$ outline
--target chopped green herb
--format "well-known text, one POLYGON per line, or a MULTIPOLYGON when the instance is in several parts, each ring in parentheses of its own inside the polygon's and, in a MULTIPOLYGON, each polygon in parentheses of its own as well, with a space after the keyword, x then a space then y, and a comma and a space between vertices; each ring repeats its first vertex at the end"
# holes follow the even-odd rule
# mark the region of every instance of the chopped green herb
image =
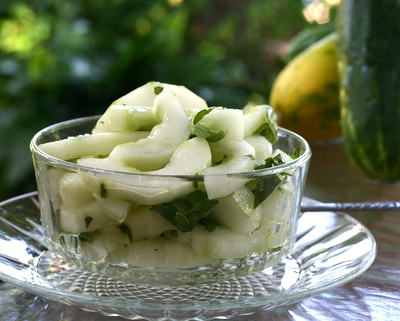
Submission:
POLYGON ((85 242, 93 243, 92 239, 91 238, 90 233, 85 232, 81 232, 78 237, 80 241, 85 242))
POLYGON ((93 221, 93 217, 88 216, 84 218, 85 222, 86 229, 91 225, 89 224, 93 221))
POLYGON ((158 213, 168 220, 172 224, 181 232, 190 232, 198 222, 204 217, 217 205, 218 201, 216 200, 208 200, 206 191, 197 190, 184 196, 177 198, 173 201, 152 206, 150 209, 158 213))
POLYGON ((101 184, 100 187, 100 195, 102 198, 106 198, 107 196, 107 190, 104 184, 101 184))
POLYGON ((247 186, 254 196, 254 203, 253 207, 255 208, 259 206, 273 191, 283 184, 283 180, 282 180, 276 175, 272 175, 270 176, 257 178, 247 183, 247 186))
POLYGON ((267 250, 268 254, 273 254, 279 252, 280 252, 282 247, 280 246, 278 247, 272 248, 267 250))
POLYGON ((297 148, 295 151, 295 152, 288 154, 294 159, 296 159, 301 156, 301 155, 303 151, 303 149, 301 148, 297 148))
POLYGON ((129 227, 129 226, 126 225, 122 223, 123 224, 121 224, 117 226, 120 230, 122 233, 127 235, 131 244, 133 243, 133 239, 131 231, 129 227))
POLYGON ((218 165, 222 163, 228 156, 229 155, 224 155, 222 159, 214 163, 214 165, 218 165))
POLYGON ((216 228, 218 224, 217 223, 215 220, 207 217, 203 217, 199 222, 201 224, 205 226, 205 230, 207 230, 209 232, 213 232, 216 228))
POLYGON ((285 161, 282 156, 281 154, 277 154, 274 158, 270 157, 265 159, 265 163, 261 165, 255 166, 255 170, 269 168, 275 166, 281 165, 285 163, 285 161))
MULTIPOLYGON (((265 177, 258 177, 248 182, 247 186, 254 196, 254 208, 261 204, 273 191, 285 183, 287 178, 281 179, 277 174, 265 177)), ((255 166, 255 170, 268 168, 286 163, 281 154, 277 154, 274 158, 270 157, 265 159, 265 163, 261 165, 255 166)))
POLYGON ((226 136, 227 132, 227 131, 222 130, 218 131, 207 129, 197 125, 194 125, 192 130, 192 134, 198 137, 203 137, 209 142, 216 142, 222 139, 226 136))
POLYGON ((207 108, 209 109, 204 109, 198 112, 193 119, 192 124, 193 125, 192 130, 192 135, 199 137, 204 137, 209 142, 216 142, 220 140, 226 136, 227 132, 226 130, 214 130, 208 129, 198 125, 196 124, 200 121, 208 114, 212 112, 214 108, 207 108))
POLYGON ((274 124, 269 123, 265 123, 259 127, 254 133, 254 134, 258 134, 263 136, 273 145, 277 144, 278 138, 276 125, 275 127, 274 124))
POLYGON ((154 86, 154 92, 156 95, 160 94, 163 90, 164 88, 160 86, 156 86, 155 88, 154 86))
POLYGON ((214 108, 207 108, 209 109, 204 109, 198 112, 193 119, 193 125, 195 125, 207 115, 212 112, 214 108))

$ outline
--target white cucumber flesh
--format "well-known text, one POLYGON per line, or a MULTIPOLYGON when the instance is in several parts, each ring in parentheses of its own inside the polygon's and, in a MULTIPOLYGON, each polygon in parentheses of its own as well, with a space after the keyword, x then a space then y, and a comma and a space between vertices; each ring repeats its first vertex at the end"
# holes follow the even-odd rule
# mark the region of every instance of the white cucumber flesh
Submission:
MULTIPOLYGON (((259 206, 259 210, 263 212, 262 219, 263 220, 266 220, 278 222, 286 222, 290 219, 291 211, 293 207, 294 194, 293 187, 290 183, 286 183, 279 188, 273 191, 259 206)), ((262 220, 260 230, 261 228, 262 230, 265 225, 262 220)))
MULTIPOLYGON (((222 163, 205 169, 201 172, 204 176, 204 182, 207 193, 209 199, 213 199, 229 195, 240 188, 245 185, 248 179, 244 177, 233 176, 228 174, 252 171, 254 168, 254 163, 255 151, 252 146, 244 141, 237 143, 236 148, 232 148, 229 152, 231 153, 222 161, 222 163)), ((219 144, 217 142, 212 144, 219 144)))
POLYGON ((69 209, 78 209, 83 206, 94 201, 95 200, 92 193, 88 190, 80 174, 71 172, 64 174, 60 180, 59 189, 60 196, 63 207, 69 209))
POLYGON ((139 107, 120 105, 112 105, 109 107, 111 110, 108 122, 108 126, 110 131, 148 131, 150 130, 161 121, 152 113, 151 107, 139 107))
POLYGON ((277 117, 272 107, 265 105, 260 105, 253 107, 245 114, 243 119, 244 127, 244 137, 248 137, 252 135, 258 131, 263 124, 270 124, 276 128, 277 126, 277 117))
POLYGON ((136 176, 128 176, 131 178, 131 182, 127 183, 118 182, 118 177, 126 180, 128 175, 121 173, 122 175, 102 173, 98 177, 97 173, 82 173, 85 184, 90 191, 99 196, 106 195, 105 198, 124 200, 145 205, 153 205, 171 201, 180 196, 185 195, 195 190, 193 182, 187 181, 183 181, 178 178, 168 178, 164 183, 160 181, 158 176, 151 177, 150 175, 146 176, 134 175, 136 176))
POLYGON ((187 88, 186 87, 158 82, 153 81, 146 84, 142 86, 137 88, 113 102, 113 104, 120 105, 127 105, 139 107, 152 107, 154 101, 157 96, 156 91, 156 87, 167 88, 172 91, 177 98, 181 106, 186 109, 203 109, 207 108, 207 104, 205 100, 200 97, 187 88))
POLYGON ((243 141, 244 136, 243 123, 243 111, 238 109, 228 109, 219 107, 217 108, 213 108, 211 112, 206 115, 198 122, 194 125, 206 129, 218 132, 223 130, 226 134, 220 141, 234 140, 239 141, 243 141))
POLYGON ((204 169, 210 167, 212 164, 212 156, 210 148, 208 143, 205 138, 196 137, 184 142, 176 149, 171 158, 164 168, 154 171, 148 172, 152 174, 165 175, 194 175, 200 173, 204 169))
POLYGON ((125 219, 128 214, 131 207, 132 203, 124 200, 105 198, 102 197, 94 194, 94 196, 103 211, 113 219, 117 221, 117 222, 121 222, 125 219))
POLYGON ((146 171, 159 169, 165 166, 171 157, 176 148, 182 143, 188 139, 190 131, 190 124, 187 116, 175 96, 171 91, 164 89, 161 93, 157 95, 154 101, 154 108, 163 111, 163 118, 160 124, 156 125, 151 131, 149 136, 136 142, 117 145, 108 157, 120 161, 126 165, 137 169, 141 171, 146 171))
MULTIPOLYGON (((108 198, 127 200, 141 204, 157 204, 171 201, 176 198, 194 191, 194 187, 193 182, 175 177, 170 177, 162 179, 157 175, 194 175, 199 173, 203 169, 211 165, 211 152, 207 142, 204 138, 196 137, 181 144, 175 151, 170 160, 165 167, 159 170, 146 172, 146 174, 154 174, 145 176, 135 175, 129 175, 110 173, 82 173, 82 176, 89 190, 99 196, 106 193, 108 198)), ((113 160, 107 159, 88 158, 78 160, 78 164, 108 170, 135 173, 133 169, 125 166, 113 160)))
POLYGON ((89 203, 83 206, 78 209, 65 209, 61 208, 59 214, 60 224, 60 228, 63 233, 68 234, 72 234, 77 235, 82 232, 88 232, 93 231, 99 228, 107 226, 114 223, 114 222, 102 209, 99 204, 95 201, 96 202, 89 203))
POLYGON ((107 228, 105 229, 101 228, 97 230, 89 233, 89 238, 85 242, 83 237, 82 239, 81 237, 80 246, 82 254, 85 258, 94 262, 97 262, 102 260, 119 245, 115 240, 118 236, 107 228))
POLYGON ((118 247, 106 257, 106 261, 112 263, 127 263, 135 266, 146 267, 184 268, 189 268, 212 263, 212 259, 209 259, 196 253, 190 248, 184 245, 170 241, 162 237, 157 237, 152 239, 139 241, 122 247, 118 247))
POLYGON ((264 136, 260 135, 253 135, 246 138, 245 141, 254 147, 255 151, 255 164, 260 165, 261 165, 265 164, 265 160, 270 157, 272 157, 273 152, 273 148, 272 145, 264 136))
POLYGON ((242 258, 252 254, 262 252, 268 249, 267 242, 266 244, 265 236, 257 235, 257 237, 243 233, 236 232, 224 227, 218 226, 214 231, 210 232, 206 231, 203 226, 196 226, 191 232, 191 244, 193 249, 196 253, 216 259, 233 259, 242 258))
POLYGON ((148 131, 137 131, 135 132, 115 132, 81 135, 57 141, 46 143, 39 145, 39 149, 52 156, 64 160, 72 160, 83 157, 90 156, 107 156, 117 145, 131 142, 135 142, 148 136, 150 132, 148 131))
POLYGON ((249 235, 259 228, 261 223, 261 217, 256 215, 251 216, 245 213, 240 206, 236 200, 231 196, 227 196, 218 199, 218 203, 213 210, 208 216, 213 218, 220 224, 227 227, 232 230, 241 233, 249 235))
POLYGON ((131 237, 131 241, 133 242, 156 237, 160 235, 164 232, 175 228, 172 224, 159 214, 150 210, 148 206, 138 206, 132 210, 123 222, 124 225, 129 229, 131 237))

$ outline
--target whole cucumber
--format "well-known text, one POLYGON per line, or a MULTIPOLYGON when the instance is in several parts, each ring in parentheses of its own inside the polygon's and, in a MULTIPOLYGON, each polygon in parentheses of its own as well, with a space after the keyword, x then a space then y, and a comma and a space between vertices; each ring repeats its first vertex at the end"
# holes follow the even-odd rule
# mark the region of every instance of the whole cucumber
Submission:
POLYGON ((384 181, 396 181, 400 179, 400 18, 400 0, 342 0, 340 5, 338 25, 339 69, 341 80, 341 122, 346 148, 349 155, 367 175, 372 178, 384 181))

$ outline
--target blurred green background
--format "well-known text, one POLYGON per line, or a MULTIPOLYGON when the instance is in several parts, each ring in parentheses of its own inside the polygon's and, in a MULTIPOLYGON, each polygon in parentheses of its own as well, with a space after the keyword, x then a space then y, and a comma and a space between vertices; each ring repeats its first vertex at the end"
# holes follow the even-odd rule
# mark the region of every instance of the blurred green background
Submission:
POLYGON ((250 100, 266 101, 274 79, 285 63, 282 53, 283 48, 292 37, 310 25, 302 11, 307 0, 168 0, 34 0, 16 1, 0 0, 0 201, 36 189, 29 147, 30 138, 40 129, 57 122, 73 118, 103 113, 112 101, 131 90, 151 80, 184 85, 206 99, 210 106, 224 106, 232 108, 241 108, 250 100))

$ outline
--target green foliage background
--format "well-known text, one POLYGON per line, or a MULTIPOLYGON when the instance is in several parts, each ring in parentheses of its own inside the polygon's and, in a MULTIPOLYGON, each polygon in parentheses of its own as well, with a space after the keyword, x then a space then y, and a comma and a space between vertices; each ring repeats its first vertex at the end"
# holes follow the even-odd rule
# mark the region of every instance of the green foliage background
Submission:
POLYGON ((284 63, 278 52, 282 44, 305 27, 307 23, 301 12, 303 5, 300 0, 277 1, 273 0, 127 0, 20 0, 14 1, 0 0, 0 201, 36 189, 29 147, 30 140, 37 131, 56 122, 78 117, 103 113, 112 101, 131 90, 152 80, 184 85, 206 99, 210 106, 224 106, 232 108, 241 108, 255 95, 261 99, 267 99, 272 82, 284 63))

